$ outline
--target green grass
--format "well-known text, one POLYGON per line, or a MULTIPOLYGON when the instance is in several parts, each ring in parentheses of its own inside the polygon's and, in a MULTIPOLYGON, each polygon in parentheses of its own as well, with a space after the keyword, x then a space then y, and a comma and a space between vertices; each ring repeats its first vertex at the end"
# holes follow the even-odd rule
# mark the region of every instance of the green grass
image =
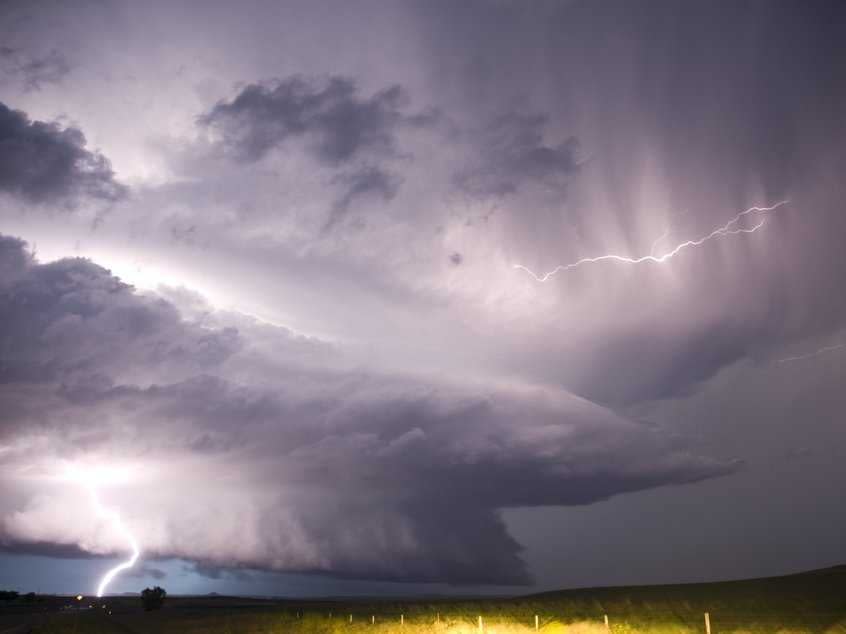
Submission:
POLYGON ((138 599, 122 598, 108 599, 108 609, 97 609, 71 614, 44 614, 35 634, 106 634, 115 633, 184 634, 478 634, 478 616, 482 615, 485 634, 531 634, 534 630, 534 615, 539 615, 542 634, 607 634, 603 618, 608 614, 611 634, 674 634, 705 633, 703 612, 710 612, 712 634, 846 634, 846 566, 786 577, 722 583, 585 589, 556 592, 506 599, 393 601, 373 600, 351 601, 255 601, 233 598, 169 598, 165 610, 143 613, 138 599))

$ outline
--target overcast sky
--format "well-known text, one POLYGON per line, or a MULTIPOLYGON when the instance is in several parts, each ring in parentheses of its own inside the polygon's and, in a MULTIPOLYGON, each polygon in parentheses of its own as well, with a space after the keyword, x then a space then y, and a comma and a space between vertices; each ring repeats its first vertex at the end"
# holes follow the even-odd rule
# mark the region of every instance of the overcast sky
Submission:
POLYGON ((127 538, 92 504, 86 483, 95 487, 104 507, 116 510, 144 553, 135 569, 114 579, 109 592, 135 591, 154 582, 173 592, 284 594, 518 592, 574 586, 707 580, 776 574, 843 563, 846 378, 846 214, 846 5, 838 1, 528 1, 50 2, 0 4, 0 587, 73 593, 93 590, 102 574, 128 555, 127 538))

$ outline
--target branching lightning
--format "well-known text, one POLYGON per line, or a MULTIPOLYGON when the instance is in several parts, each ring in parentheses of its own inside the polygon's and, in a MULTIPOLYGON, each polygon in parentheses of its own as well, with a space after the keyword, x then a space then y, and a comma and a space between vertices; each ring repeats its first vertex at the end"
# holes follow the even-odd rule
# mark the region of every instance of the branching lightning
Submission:
POLYGON ((776 363, 781 364, 803 360, 822 355, 835 350, 846 348, 846 343, 842 343, 834 345, 828 346, 819 349, 813 352, 802 355, 789 357, 777 360, 776 363))
POLYGON ((654 240, 652 244, 649 252, 650 256, 654 255, 655 251, 657 247, 662 241, 668 237, 670 233, 669 226, 659 237, 654 240))
POLYGON ((522 270, 539 282, 546 282, 559 272, 576 268, 582 265, 607 261, 612 261, 629 264, 638 264, 649 262, 659 264, 667 261, 683 250, 692 247, 699 246, 708 241, 722 236, 753 233, 762 227, 766 222, 763 218, 752 226, 748 227, 739 226, 742 219, 748 215, 766 214, 776 210, 780 207, 789 203, 786 199, 768 207, 751 207, 739 213, 723 225, 701 238, 682 242, 661 255, 653 255, 656 246, 667 236, 668 230, 653 242, 650 254, 634 258, 613 254, 607 254, 594 257, 583 258, 573 263, 558 266, 546 273, 539 275, 523 265, 514 263, 513 268, 522 270))

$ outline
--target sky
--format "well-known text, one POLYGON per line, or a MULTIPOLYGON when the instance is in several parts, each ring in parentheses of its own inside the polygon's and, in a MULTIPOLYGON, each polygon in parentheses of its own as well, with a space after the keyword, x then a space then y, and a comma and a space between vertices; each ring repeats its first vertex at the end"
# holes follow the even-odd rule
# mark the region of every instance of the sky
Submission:
POLYGON ((0 587, 63 593, 88 592, 138 544, 142 557, 110 583, 108 592, 132 592, 156 583, 171 592, 306 596, 521 593, 565 587, 714 580, 779 574, 844 563, 846 308, 846 214, 846 5, 838 1, 418 0, 189 2, 90 0, 72 3, 45 1, 0 4, 0 587))

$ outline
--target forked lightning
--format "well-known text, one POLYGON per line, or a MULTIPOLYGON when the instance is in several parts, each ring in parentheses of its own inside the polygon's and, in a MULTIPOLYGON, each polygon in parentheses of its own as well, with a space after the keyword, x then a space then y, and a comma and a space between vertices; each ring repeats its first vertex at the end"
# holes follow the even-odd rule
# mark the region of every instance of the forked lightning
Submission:
POLYGON ((582 265, 607 261, 613 261, 628 264, 639 264, 649 262, 658 264, 666 262, 684 249, 701 245, 708 241, 722 236, 749 233, 753 233, 762 227, 765 222, 763 218, 751 227, 743 227, 738 225, 745 216, 764 214, 775 211, 782 206, 788 204, 789 200, 783 200, 769 207, 751 207, 739 213, 723 225, 701 238, 694 240, 688 240, 680 243, 670 250, 660 255, 653 255, 656 245, 668 236, 666 232, 653 243, 650 254, 634 258, 615 254, 606 254, 598 256, 584 258, 572 263, 558 266, 540 276, 527 267, 521 264, 514 264, 513 268, 522 270, 539 282, 546 282, 557 273, 582 266, 582 265))

